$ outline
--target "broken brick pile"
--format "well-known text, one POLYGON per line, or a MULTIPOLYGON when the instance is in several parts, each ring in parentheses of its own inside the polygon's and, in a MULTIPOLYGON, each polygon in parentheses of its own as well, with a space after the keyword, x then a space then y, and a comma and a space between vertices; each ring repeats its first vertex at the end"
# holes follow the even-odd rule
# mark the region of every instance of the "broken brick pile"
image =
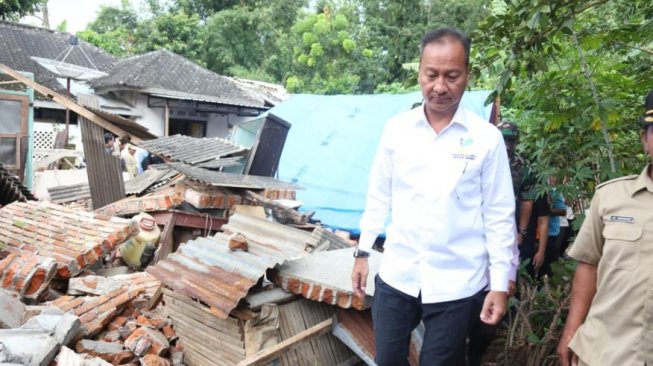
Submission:
POLYGON ((108 217, 81 210, 70 209, 63 206, 44 202, 29 201, 31 202, 14 202, 0 209, 0 250, 10 253, 17 253, 25 251, 36 253, 42 256, 53 258, 57 264, 56 277, 66 279, 79 274, 82 270, 95 263, 105 255, 110 254, 118 244, 122 242, 137 231, 137 226, 128 220, 114 217, 108 217))
POLYGON ((15 291, 25 298, 32 300, 38 299, 41 295, 48 287, 49 282, 55 274, 57 265, 54 259, 45 257, 26 251, 10 253, 5 259, 0 260, 0 282, 3 289, 15 291))
POLYGON ((183 365, 183 351, 177 336, 172 328, 168 319, 156 313, 142 310, 127 308, 118 316, 108 323, 107 328, 94 339, 80 339, 75 346, 75 350, 81 354, 86 354, 100 358, 114 365, 136 364, 152 366, 157 365, 183 365))
MULTIPOLYGON (((80 337, 91 337, 97 334, 101 331, 117 316, 126 308, 130 306, 135 306, 148 307, 153 299, 153 295, 161 284, 157 279, 146 273, 136 273, 128 276, 134 279, 132 284, 129 280, 124 281, 125 285, 108 291, 104 294, 99 296, 62 296, 51 303, 53 305, 65 312, 70 312, 79 317, 82 324, 80 330, 80 337)), ((91 278, 85 281, 93 288, 93 284, 98 282, 97 276, 90 276, 91 278)))

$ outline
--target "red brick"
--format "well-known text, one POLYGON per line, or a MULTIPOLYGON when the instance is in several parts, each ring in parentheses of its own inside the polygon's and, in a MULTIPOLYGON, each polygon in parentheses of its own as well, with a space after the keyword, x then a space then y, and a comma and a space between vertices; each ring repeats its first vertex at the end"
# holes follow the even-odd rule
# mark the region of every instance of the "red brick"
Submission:
POLYGON ((140 359, 140 361, 142 366, 169 366, 171 365, 169 361, 168 360, 158 356, 150 354, 149 354, 144 357, 140 359))

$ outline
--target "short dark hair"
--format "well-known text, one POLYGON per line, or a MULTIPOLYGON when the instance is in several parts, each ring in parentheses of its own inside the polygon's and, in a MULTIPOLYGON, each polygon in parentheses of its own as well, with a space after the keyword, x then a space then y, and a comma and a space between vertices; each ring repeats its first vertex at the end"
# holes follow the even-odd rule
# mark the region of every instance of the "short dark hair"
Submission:
POLYGON ((465 63, 466 67, 469 67, 469 61, 471 45, 471 39, 463 32, 453 28, 441 28, 427 32, 421 39, 420 54, 420 62, 425 48, 429 44, 444 42, 442 41, 446 39, 453 39, 459 42, 463 46, 465 54, 465 63))
POLYGON ((126 135, 121 136, 119 140, 121 144, 125 145, 126 144, 131 142, 131 136, 128 134, 124 134, 126 135))
POLYGON ((106 132, 105 134, 104 132, 104 141, 106 145, 109 141, 110 141, 114 139, 114 135, 110 132, 106 132))

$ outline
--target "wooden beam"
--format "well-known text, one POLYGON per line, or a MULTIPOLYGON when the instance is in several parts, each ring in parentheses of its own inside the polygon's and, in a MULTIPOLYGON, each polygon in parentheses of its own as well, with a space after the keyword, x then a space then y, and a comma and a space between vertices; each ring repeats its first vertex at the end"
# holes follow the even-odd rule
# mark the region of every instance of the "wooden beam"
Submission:
MULTIPOLYGON (((62 105, 68 109, 73 111, 79 115, 85 117, 90 121, 119 136, 128 134, 128 132, 108 121, 76 103, 72 100, 32 80, 18 72, 1 63, 0 64, 0 71, 28 86, 45 96, 62 105)), ((132 143, 138 143, 143 140, 135 136, 132 136, 132 143)))
POLYGON ((289 338, 267 349, 260 351, 254 355, 238 363, 237 366, 252 366, 263 365, 273 360, 283 353, 287 351, 301 343, 314 338, 330 331, 333 322, 333 318, 328 319, 289 338))
POLYGON ((269 199, 250 190, 244 190, 244 197, 252 201, 257 204, 274 211, 276 220, 283 224, 297 224, 302 225, 307 223, 311 219, 315 212, 310 212, 305 214, 301 214, 296 210, 286 207, 281 204, 269 199))
POLYGON ((174 214, 168 216, 164 225, 160 238, 159 243, 159 247, 156 252, 152 265, 156 264, 160 261, 167 258, 168 255, 173 252, 173 232, 176 218, 174 214))

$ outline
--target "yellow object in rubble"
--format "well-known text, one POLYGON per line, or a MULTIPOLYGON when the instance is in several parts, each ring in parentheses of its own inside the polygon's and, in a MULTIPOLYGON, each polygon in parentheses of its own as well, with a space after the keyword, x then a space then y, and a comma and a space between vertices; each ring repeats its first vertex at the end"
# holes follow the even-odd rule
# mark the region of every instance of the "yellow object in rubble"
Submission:
POLYGON ((141 266, 141 257, 145 248, 148 244, 157 245, 160 238, 161 232, 154 219, 152 216, 146 213, 141 213, 131 218, 138 223, 139 232, 120 245, 119 249, 122 257, 126 264, 130 266, 141 266))

